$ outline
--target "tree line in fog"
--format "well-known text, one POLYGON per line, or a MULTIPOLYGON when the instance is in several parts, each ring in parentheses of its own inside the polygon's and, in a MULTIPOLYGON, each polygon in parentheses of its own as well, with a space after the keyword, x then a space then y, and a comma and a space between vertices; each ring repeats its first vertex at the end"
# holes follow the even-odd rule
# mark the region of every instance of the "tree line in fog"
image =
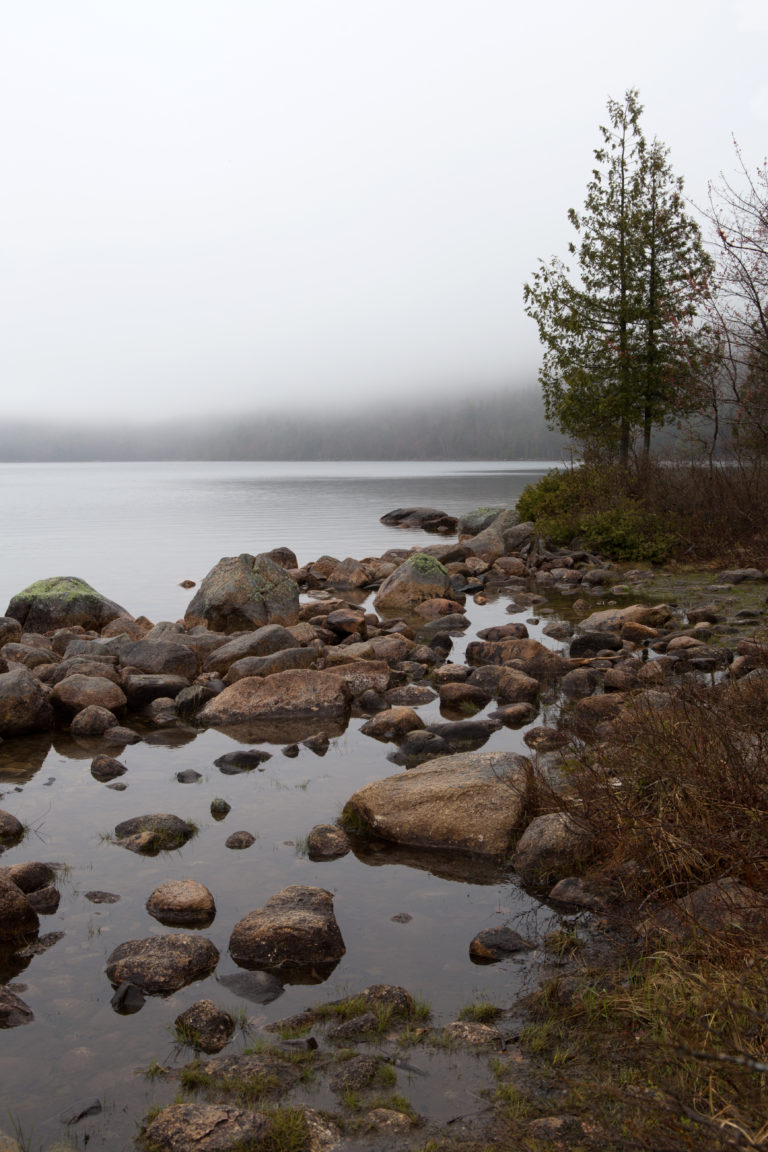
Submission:
POLYGON ((534 388, 525 391, 442 398, 436 394, 417 403, 394 399, 385 406, 352 409, 349 401, 329 399, 327 409, 298 410, 290 413, 248 414, 226 417, 169 419, 149 424, 118 417, 96 424, 9 420, 0 425, 0 459, 6 462, 115 460, 216 460, 491 459, 559 459, 565 438, 547 428, 540 392, 534 388))

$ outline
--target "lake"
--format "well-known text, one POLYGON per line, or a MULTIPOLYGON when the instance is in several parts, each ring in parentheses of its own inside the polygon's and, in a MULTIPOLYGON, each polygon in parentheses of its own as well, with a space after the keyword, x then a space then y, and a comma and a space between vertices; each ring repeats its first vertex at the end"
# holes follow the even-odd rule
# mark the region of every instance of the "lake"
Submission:
MULTIPOLYGON (((481 968, 469 960, 468 943, 482 929, 510 922, 523 934, 539 940, 553 915, 522 892, 507 873, 463 870, 448 874, 437 860, 406 858, 394 851, 364 853, 315 864, 303 852, 304 837, 315 823, 334 822, 347 798, 363 784, 399 771, 386 757, 393 748, 361 735, 356 718, 322 758, 304 748, 291 760, 274 745, 264 770, 224 777, 212 761, 235 746, 227 736, 212 730, 176 741, 159 733, 119 755, 128 770, 123 793, 98 784, 89 772, 92 753, 63 732, 0 743, 1 805, 29 825, 30 835, 2 861, 43 860, 60 863, 60 909, 41 921, 41 934, 64 933, 46 950, 3 972, 36 1015, 31 1025, 0 1033, 0 1130, 16 1121, 36 1149, 68 1135, 90 1149, 132 1149, 137 1123, 150 1104, 173 1099, 174 1088, 148 1080, 139 1070, 176 1058, 170 1032, 177 1014, 202 997, 245 1013, 256 1026, 375 982, 401 984, 430 1003, 437 1023, 455 1018, 460 1008, 478 997, 508 1005, 533 963, 529 955, 481 968), (234 922, 289 883, 323 886, 331 891, 347 953, 324 986, 288 986, 269 1004, 242 1000, 218 980, 238 970, 226 952, 234 922), (205 933, 222 953, 217 973, 166 998, 151 997, 136 1016, 118 1016, 109 1005, 113 990, 103 972, 107 955, 123 941, 166 931, 145 912, 145 901, 160 882, 189 876, 209 886, 216 900, 217 916, 205 933), (182 850, 151 858, 133 855, 107 839, 118 821, 147 812, 173 812, 196 823, 200 831, 182 850), (66 1114, 96 1098, 103 1111, 66 1129, 66 1114), (246 852, 225 848, 226 836, 242 828, 257 838, 246 852), (212 820, 209 803, 219 795, 232 806, 223 823, 212 820), (120 895, 115 904, 93 904, 84 895, 97 888, 120 895), (199 784, 179 784, 175 773, 191 767, 203 775, 199 784)), ((54 575, 79 575, 132 612, 156 620, 180 618, 192 593, 179 588, 179 580, 200 580, 220 557, 289 545, 303 563, 324 553, 361 558, 395 547, 434 543, 439 537, 384 527, 378 517, 400 505, 433 505, 455 515, 480 505, 513 504, 524 486, 550 466, 546 462, 502 463, 202 463, 0 465, 5 516, 0 571, 0 612, 13 594, 35 580, 54 575)), ((530 617, 530 611, 508 616, 504 596, 483 605, 467 603, 472 624, 450 657, 461 662, 464 645, 484 626, 530 617)), ((499 730, 485 748, 526 751, 521 731, 499 730)), ((423 1106, 437 1116, 449 1105, 427 1090, 423 1106)), ((440 716, 436 701, 419 709, 427 723, 440 716)))

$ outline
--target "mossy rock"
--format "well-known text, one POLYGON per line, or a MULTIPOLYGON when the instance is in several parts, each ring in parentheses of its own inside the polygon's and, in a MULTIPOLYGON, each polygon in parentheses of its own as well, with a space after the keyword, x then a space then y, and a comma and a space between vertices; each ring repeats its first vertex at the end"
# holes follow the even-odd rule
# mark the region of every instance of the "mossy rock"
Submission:
POLYGON ((418 604, 430 599, 441 598, 456 599, 457 595, 452 586, 450 575, 444 566, 434 557, 425 553, 415 553, 410 556, 384 581, 374 601, 377 611, 384 613, 412 612, 418 604))
POLYGON ((52 577, 35 582, 12 598, 5 615, 17 620, 27 632, 43 633, 61 628, 80 626, 98 631, 111 621, 120 617, 132 618, 125 608, 108 599, 79 577, 52 577))
POLYGON ((223 557, 205 577, 185 612, 185 624, 189 627, 203 624, 211 629, 226 633, 254 630, 268 624, 292 625, 298 621, 299 590, 296 583, 289 574, 266 554, 256 555, 242 554, 236 557, 223 557))

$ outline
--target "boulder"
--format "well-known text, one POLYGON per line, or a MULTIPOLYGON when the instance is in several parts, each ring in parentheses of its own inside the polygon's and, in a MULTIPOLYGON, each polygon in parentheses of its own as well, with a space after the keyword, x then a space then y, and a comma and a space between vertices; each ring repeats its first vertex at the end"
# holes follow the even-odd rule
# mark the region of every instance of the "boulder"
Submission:
POLYGON ((328 672, 300 669, 273 674, 265 679, 250 677, 237 681, 207 703, 198 714, 198 720, 207 726, 225 727, 255 720, 281 720, 299 718, 345 718, 349 710, 349 692, 342 680, 328 672))
POLYGON ((108 729, 117 725, 118 721, 115 715, 109 710, 99 705, 88 705, 76 714, 70 724, 70 733, 77 738, 101 737, 108 729))
MULTIPOLYGON (((7 1029, 28 1024, 34 1019, 33 1012, 23 1000, 5 987, 0 987, 0 1029, 7 1029)), ((20 1147, 14 1142, 7 1145, 7 1149, 20 1147)), ((0 1136, 0 1150, 3 1146, 1 1134, 0 1136)))
POLYGON ((312 828, 308 836, 307 847, 309 860, 318 861, 335 859, 346 855, 350 850, 350 843, 345 831, 336 825, 320 824, 312 828))
POLYGON ((51 702, 56 710, 67 716, 73 717, 84 709, 93 706, 112 712, 125 708, 127 700, 122 688, 109 679, 99 676, 70 675, 54 686, 51 692, 51 702))
POLYGON ((355 793, 345 805, 343 819, 349 826, 358 827, 378 837, 404 845, 452 850, 502 858, 507 856, 533 800, 533 781, 530 761, 522 756, 504 752, 471 752, 442 757, 407 772, 372 783, 355 793))
POLYGON ((126 981, 145 992, 165 994, 177 991, 193 981, 208 976, 216 967, 219 957, 218 951, 211 941, 204 937, 185 934, 155 936, 123 943, 111 953, 107 960, 106 973, 111 983, 116 987, 126 981))
POLYGON ((81 579, 73 577, 55 577, 37 581, 12 598, 5 614, 19 621, 27 632, 38 632, 43 633, 77 625, 89 630, 100 631, 102 627, 118 617, 132 617, 124 608, 106 598, 81 579))
POLYGON ((127 772, 126 767, 118 760, 105 755, 98 755, 93 760, 91 764, 91 773, 94 778, 100 782, 106 783, 123 775, 127 772))
POLYGON ((0 737, 14 736, 33 731, 50 729, 54 722, 54 714, 47 689, 25 667, 0 674, 0 737))
POLYGON ((469 953, 473 960, 487 963, 501 960, 510 955, 524 951, 529 951, 536 947, 533 943, 525 939, 507 925, 483 930, 474 937, 469 946, 469 953))
POLYGON ((352 697, 357 697, 366 691, 372 690, 383 693, 388 688, 391 675, 390 667, 385 660, 356 660, 349 663, 333 666, 326 669, 327 673, 337 678, 346 684, 352 697))
POLYGON ((215 917, 216 909, 214 899, 210 891, 201 883, 193 879, 169 880, 159 885, 152 893, 145 904, 149 914, 162 923, 169 926, 208 926, 215 917))
POLYGON ((505 506, 481 506, 470 511, 459 517, 457 528, 459 535, 476 536, 490 526, 501 513, 507 510, 505 506))
POLYGON ((483 531, 465 541, 466 545, 471 549, 472 555, 484 561, 489 565, 493 563, 505 554, 505 547, 504 540, 500 532, 496 531, 494 527, 488 527, 483 531))
POLYGON ((0 876, 0 941, 17 941, 36 936, 39 929, 38 917, 22 890, 11 880, 5 876, 0 876))
POLYGON ((748 936, 763 942, 768 932, 768 897, 729 877, 725 877, 695 889, 687 895, 664 905, 639 925, 638 930, 652 947, 678 948, 699 939, 705 941, 713 936, 720 937, 727 933, 734 933, 741 944, 748 936))
POLYGON ((594 849, 594 835, 586 824, 578 822, 566 812, 554 812, 535 817, 525 830, 518 843, 514 857, 514 867, 525 883, 552 883, 571 874, 589 858, 594 849))
POLYGON ((466 647, 466 663, 473 665, 507 665, 512 664, 527 675, 537 680, 553 680, 571 669, 570 661, 547 648, 534 639, 522 639, 508 638, 497 642, 489 641, 472 641, 466 647))
POLYGON ((231 664, 224 676, 224 682, 227 686, 239 680, 251 677, 265 678, 278 672, 314 667, 318 660, 318 650, 314 647, 291 647, 267 656, 258 657, 254 656, 240 659, 231 664))
POLYGON ((483 717, 484 718, 460 720, 446 723, 433 723, 428 726, 428 731, 435 734, 443 740, 449 752, 455 753, 480 748, 501 725, 496 721, 483 717))
POLYGON ((246 553, 236 557, 225 557, 206 575, 186 611, 185 624, 189 627, 200 624, 225 633, 252 629, 273 623, 288 625, 298 622, 298 586, 285 570, 264 554, 254 556, 246 553))
POLYGON ((55 874, 53 869, 46 863, 34 861, 27 861, 4 868, 0 868, 0 875, 12 881, 23 893, 28 894, 35 892, 48 885, 53 881, 55 874))
POLYGON ((23 631, 21 623, 17 620, 8 616, 0 617, 0 650, 8 643, 16 643, 20 641, 23 631))
POLYGON ((378 740, 400 742, 408 732, 424 728, 424 722, 412 708, 405 706, 397 706, 378 713, 361 726, 361 732, 378 740))
POLYGON ((382 524, 410 529, 421 529, 425 531, 449 534, 455 532, 457 527, 457 519, 442 511, 434 508, 420 506, 395 509, 387 513, 379 519, 382 524))
POLYGON ((581 630, 572 640, 569 649, 571 658, 578 658, 595 657, 599 651, 619 651, 622 647, 622 641, 619 635, 614 631, 581 630))
POLYGON ((231 833, 225 841, 225 847, 231 850, 244 850, 252 846, 256 842, 256 837, 250 832, 246 830, 241 830, 231 833))
POLYGON ((211 1000, 202 1000, 196 1002, 178 1016, 174 1023, 176 1036, 194 1049, 208 1054, 217 1053, 223 1049, 235 1033, 235 1021, 229 1013, 216 1007, 211 1000))
POLYGON ((237 922, 230 937, 229 950, 234 962, 245 968, 266 968, 280 972, 311 969, 325 970, 336 965, 346 950, 333 911, 333 895, 324 889, 296 885, 284 889, 269 899, 264 906, 251 912, 237 922))
POLYGON ((378 612, 387 615, 403 612, 412 612, 419 603, 434 598, 455 599, 456 597, 449 574, 443 565, 433 557, 422 553, 415 553, 407 558, 383 583, 374 599, 374 604, 378 612))
POLYGON ((4 810, 0 810, 0 845, 8 846, 16 843, 24 837, 24 827, 17 817, 10 813, 4 810))
POLYGON ((55 665, 59 663, 59 657, 52 649, 24 643, 7 643, 3 650, 3 658, 13 663, 20 664, 30 669, 39 668, 45 665, 51 664, 55 665))
POLYGON ((269 624, 235 637, 213 650, 204 662, 204 671, 224 674, 233 663, 248 657, 267 657, 286 649, 296 648, 296 641, 292 633, 279 624, 269 624))
POLYGON ((479 688, 502 704, 535 703, 541 690, 538 680, 515 668, 509 668, 502 665, 485 665, 477 668, 471 673, 468 679, 469 684, 479 688))
POLYGON ((155 854, 161 851, 168 851, 182 847, 195 833, 195 827, 172 814, 150 814, 132 818, 118 824, 114 830, 114 836, 122 846, 138 853, 155 854))
POLYGON ((188 680, 193 679, 198 673, 198 661, 194 652, 188 647, 169 638, 155 639, 144 638, 125 647, 121 653, 122 664, 136 669, 142 673, 183 677, 188 680))
POLYGON ((621 608, 611 608, 593 613, 581 622, 580 628, 585 631, 599 631, 605 629, 621 629, 626 622, 638 623, 651 627, 663 626, 673 615, 672 611, 668 605, 664 604, 652 605, 636 604, 621 608))

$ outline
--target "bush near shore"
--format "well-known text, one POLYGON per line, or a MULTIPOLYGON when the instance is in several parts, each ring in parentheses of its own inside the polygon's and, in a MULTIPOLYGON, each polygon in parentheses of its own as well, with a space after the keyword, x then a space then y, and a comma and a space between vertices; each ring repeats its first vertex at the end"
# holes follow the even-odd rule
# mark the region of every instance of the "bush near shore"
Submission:
POLYGON ((522 520, 534 520, 538 532, 560 545, 577 540, 585 547, 617 560, 659 563, 670 561, 707 562, 727 558, 728 563, 749 563, 768 568, 768 467, 758 462, 705 464, 687 461, 648 462, 628 471, 601 461, 587 461, 577 466, 552 471, 524 490, 516 506, 522 520))

